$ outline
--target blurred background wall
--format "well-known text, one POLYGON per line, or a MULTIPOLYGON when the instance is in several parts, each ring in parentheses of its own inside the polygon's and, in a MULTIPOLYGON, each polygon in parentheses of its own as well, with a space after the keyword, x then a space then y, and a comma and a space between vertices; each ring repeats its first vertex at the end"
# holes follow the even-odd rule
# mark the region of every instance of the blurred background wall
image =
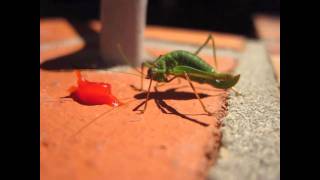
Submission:
MULTIPOLYGON (((147 24, 152 25, 162 25, 166 26, 190 28, 216 31, 232 33, 242 35, 249 37, 256 37, 254 29, 252 16, 257 13, 276 15, 280 16, 280 0, 196 0, 192 1, 180 0, 149 0, 148 5, 147 20, 147 24)), ((99 19, 100 9, 100 0, 40 0, 40 17, 64 17, 76 20, 99 19)))

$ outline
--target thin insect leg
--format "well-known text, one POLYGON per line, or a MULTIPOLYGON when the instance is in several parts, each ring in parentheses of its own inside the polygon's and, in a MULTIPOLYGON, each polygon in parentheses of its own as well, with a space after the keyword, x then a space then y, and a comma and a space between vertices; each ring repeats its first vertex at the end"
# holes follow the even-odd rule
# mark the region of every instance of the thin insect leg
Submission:
POLYGON ((119 44, 117 44, 117 47, 119 52, 123 59, 123 61, 124 59, 126 63, 131 66, 134 70, 140 74, 144 75, 143 72, 141 72, 137 69, 133 67, 134 66, 130 63, 129 59, 125 54, 122 49, 121 45, 119 44))
POLYGON ((232 90, 236 93, 237 97, 238 95, 242 95, 240 92, 233 87, 230 89, 232 90))
POLYGON ((216 69, 218 69, 218 65, 216 55, 216 48, 214 38, 213 39, 212 34, 209 34, 206 40, 202 46, 200 46, 200 48, 193 54, 197 55, 208 43, 211 38, 212 43, 213 53, 214 65, 216 69))
POLYGON ((147 105, 149 98, 150 91, 152 82, 152 78, 151 77, 149 86, 146 99, 144 109, 140 112, 143 113, 144 113, 147 107, 147 105))
POLYGON ((141 64, 141 73, 142 71, 141 76, 141 80, 140 91, 143 91, 143 80, 144 78, 142 73, 143 73, 144 68, 144 64, 141 64))
POLYGON ((194 55, 198 55, 199 52, 200 54, 200 52, 208 43, 210 39, 210 35, 209 34, 206 40, 197 50, 194 54, 194 55))
POLYGON ((207 110, 205 106, 200 98, 200 97, 197 92, 190 79, 187 73, 185 71, 184 74, 190 85, 194 92, 194 93, 199 101, 204 111, 208 113, 208 115, 211 115, 209 116, 213 115, 213 113, 207 110))
POLYGON ((179 76, 175 76, 173 77, 166 82, 167 83, 172 81, 178 77, 179 76))
POLYGON ((160 87, 172 81, 178 77, 176 76, 170 79, 166 82, 159 84, 161 83, 157 83, 155 87, 160 87))
POLYGON ((211 39, 212 43, 213 54, 214 64, 215 68, 218 69, 218 64, 216 54, 216 48, 214 39, 210 33, 209 38, 211 39))

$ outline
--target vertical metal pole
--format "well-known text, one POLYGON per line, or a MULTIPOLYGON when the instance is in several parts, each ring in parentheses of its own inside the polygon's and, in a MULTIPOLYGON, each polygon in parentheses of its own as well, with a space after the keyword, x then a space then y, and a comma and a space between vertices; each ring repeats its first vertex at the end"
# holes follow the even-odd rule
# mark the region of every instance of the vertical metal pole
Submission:
POLYGON ((137 65, 141 63, 143 58, 144 46, 143 44, 144 40, 144 31, 146 23, 147 0, 101 0, 101 18, 102 28, 100 38, 100 49, 102 57, 106 63, 117 64, 124 64, 126 63, 123 59, 117 48, 117 44, 120 44, 124 52, 131 62, 129 62, 133 65, 137 65))

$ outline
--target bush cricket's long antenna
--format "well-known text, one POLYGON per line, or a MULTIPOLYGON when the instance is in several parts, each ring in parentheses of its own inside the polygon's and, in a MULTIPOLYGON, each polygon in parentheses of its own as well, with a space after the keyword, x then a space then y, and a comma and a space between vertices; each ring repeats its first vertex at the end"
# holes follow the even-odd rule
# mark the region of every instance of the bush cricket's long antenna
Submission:
POLYGON ((122 49, 120 44, 117 44, 117 46, 118 50, 122 57, 126 62, 127 64, 131 66, 134 70, 138 72, 138 73, 143 75, 146 76, 145 74, 134 67, 133 67, 128 58, 124 53, 122 49))
MULTIPOLYGON (((127 74, 140 77, 141 73, 139 71, 139 75, 133 73, 120 71, 114 70, 109 70, 108 68, 107 72, 111 72, 120 73, 127 74)), ((86 69, 85 68, 81 69, 81 70, 82 71, 93 71, 92 69, 86 69)), ((94 72, 95 71, 97 70, 94 70, 94 72)), ((79 70, 78 68, 79 71, 80 69, 79 70)))

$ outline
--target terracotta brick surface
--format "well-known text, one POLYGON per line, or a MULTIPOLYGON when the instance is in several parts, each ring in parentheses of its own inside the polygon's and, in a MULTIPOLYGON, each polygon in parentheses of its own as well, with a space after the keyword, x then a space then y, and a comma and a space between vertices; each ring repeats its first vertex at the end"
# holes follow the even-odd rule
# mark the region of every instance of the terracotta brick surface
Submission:
POLYGON ((51 19, 41 19, 40 22, 40 63, 48 59, 51 59, 71 54, 76 52, 80 50, 85 46, 85 42, 81 38, 80 36, 68 21, 63 18, 53 18, 51 19))
MULTIPOLYGON (((139 87, 140 80, 139 76, 122 73, 99 71, 84 71, 83 74, 86 79, 97 82, 106 82, 112 84, 112 91, 125 105, 115 108, 105 105, 90 106, 82 105, 68 98, 60 98, 68 96, 67 88, 76 84, 76 77, 74 71, 50 71, 40 68, 40 178, 48 180, 54 179, 64 180, 77 179, 82 180, 93 179, 171 179, 183 180, 194 179, 204 179, 210 164, 214 163, 220 143, 221 133, 219 127, 219 120, 226 115, 226 100, 229 94, 223 90, 219 90, 207 85, 194 83, 209 111, 217 112, 213 117, 204 113, 199 103, 188 84, 185 80, 176 80, 164 86, 158 88, 158 93, 153 87, 145 114, 139 114, 137 109, 142 109, 146 93, 137 91, 132 87, 139 87)), ((77 54, 84 47, 90 50, 92 54, 79 54, 75 58, 89 59, 95 58, 98 51, 97 47, 85 44, 75 40, 71 43, 58 43, 80 38, 75 34, 66 30, 70 26, 60 25, 53 25, 58 21, 51 21, 43 27, 41 23, 45 20, 40 21, 42 31, 48 27, 45 31, 64 32, 68 33, 41 34, 42 40, 40 44, 41 51, 40 58, 41 63, 48 61, 53 58, 63 57, 67 54, 77 54)), ((218 57, 220 71, 232 71, 238 63, 233 58, 218 57)), ((170 50, 146 48, 148 52, 154 55, 163 54, 170 50)), ((212 57, 199 55, 212 64, 212 57)), ((148 86, 149 80, 144 80, 144 88, 148 86)))
POLYGON ((75 38, 79 36, 79 35, 74 28, 66 19, 62 18, 53 18, 49 19, 40 19, 40 44, 46 43, 55 42, 63 40, 75 38))
MULTIPOLYGON (((64 45, 63 43, 55 45, 48 45, 48 46, 47 50, 46 48, 40 49, 40 63, 41 63, 49 59, 53 59, 64 56, 72 54, 79 51, 84 47, 84 43, 80 41, 78 41, 75 43, 64 45)), ((43 45, 42 47, 44 47, 43 45)))
POLYGON ((258 36, 262 39, 271 40, 280 40, 280 18, 281 17, 258 14, 259 15, 254 16, 254 21, 258 36))
MULTIPOLYGON (((77 51, 84 47, 85 43, 79 34, 71 24, 66 20, 62 18, 52 18, 50 19, 44 19, 40 20, 40 42, 42 57, 42 59, 54 58, 76 52, 77 51), (50 52, 47 50, 50 49, 50 52)), ((145 33, 146 38, 164 41, 183 43, 193 44, 197 45, 201 45, 207 37, 209 33, 213 34, 215 38, 217 48, 224 48, 238 50, 242 50, 245 45, 245 40, 243 37, 234 35, 214 32, 194 30, 188 30, 184 29, 163 27, 153 26, 147 26, 145 33)), ((101 25, 99 21, 92 20, 87 24, 85 23, 81 24, 89 27, 97 33, 101 30, 101 25)))
MULTIPOLYGON (((134 109, 141 108, 146 94, 135 90, 129 86, 139 87, 140 77, 122 73, 102 73, 95 71, 86 71, 82 74, 89 80, 99 82, 107 82, 112 84, 112 93, 127 104, 114 109, 106 105, 90 106, 81 105, 70 99, 60 98, 68 95, 67 89, 76 83, 76 77, 72 71, 64 72, 55 72, 40 70, 40 145, 40 159, 41 179, 157 179, 204 179, 208 167, 216 158, 221 136, 219 128, 219 121, 226 113, 226 106, 227 92, 213 88, 207 85, 195 84, 205 103, 211 111, 216 112, 215 116, 211 117, 206 115, 202 110, 200 105, 186 81, 174 81, 158 89, 157 94, 153 88, 147 111, 141 115, 134 109)), ((231 71, 234 67, 234 63, 221 63, 221 67, 227 71, 231 71)), ((148 86, 148 81, 144 80, 144 87, 148 86)))
MULTIPOLYGON (((186 81, 182 80, 180 84, 176 81, 158 89, 158 93, 152 92, 147 111, 142 115, 134 110, 144 101, 145 93, 137 92, 129 86, 139 86, 139 77, 118 73, 105 73, 89 72, 85 73, 87 79, 100 82, 107 82, 111 84, 113 93, 124 102, 131 102, 124 106, 114 109, 106 105, 94 106, 85 106, 68 99, 58 99, 68 95, 66 90, 77 81, 73 72, 57 72, 40 71, 41 82, 40 92, 41 100, 40 123, 41 151, 40 155, 41 179, 164 179, 203 179, 210 162, 215 159, 220 140, 219 119, 225 115, 227 92, 204 85, 195 84, 209 109, 217 114, 212 117, 204 113, 186 81)), ((149 84, 145 80, 145 87, 149 84)))
MULTIPOLYGON (((146 27, 145 33, 145 37, 149 39, 153 39, 157 40, 173 42, 192 44, 200 46, 206 40, 207 36, 211 33, 215 38, 217 48, 222 48, 231 49, 239 51, 243 50, 245 46, 245 38, 241 36, 231 34, 214 32, 189 29, 177 28, 158 26, 152 26, 150 25, 146 27)), ((90 27, 97 32, 99 32, 101 28, 101 25, 99 21, 90 21, 90 27)))
POLYGON ((245 45, 245 40, 243 37, 234 35, 215 32, 195 30, 191 30, 179 28, 172 28, 156 26, 148 26, 145 32, 145 37, 147 38, 159 40, 163 40, 175 42, 191 44, 198 45, 202 45, 203 43, 206 39, 209 34, 213 34, 217 48, 223 48, 236 50, 240 51, 244 49, 245 45))
MULTIPOLYGON (((190 44, 201 45, 207 37, 209 33, 213 34, 215 38, 216 42, 216 46, 219 48, 224 48, 238 50, 242 50, 245 45, 245 41, 244 37, 236 35, 223 33, 214 32, 197 30, 177 28, 157 26, 147 26, 145 33, 146 38, 173 42, 186 43, 190 44)), ((76 32, 69 22, 62 18, 55 18, 51 19, 46 19, 40 20, 40 44, 56 41, 68 39, 77 38, 79 34, 76 32)), ((101 26, 100 21, 93 20, 88 23, 89 27, 96 32, 100 32, 101 26)))
MULTIPOLYGON (((84 61, 91 61, 91 59, 83 59, 88 58, 89 54, 95 54, 95 58, 99 54, 98 43, 98 39, 94 39, 91 37, 85 37, 85 39, 91 39, 96 40, 88 45, 88 42, 85 42, 83 38, 76 31, 74 27, 66 20, 62 18, 54 18, 50 19, 44 19, 40 21, 40 31, 43 33, 40 33, 40 64, 48 60, 54 59, 68 55, 71 55, 78 52, 82 50, 86 47, 85 52, 76 56, 77 59, 84 61)), ((84 23, 80 24, 79 21, 76 25, 82 28, 86 26, 91 27, 95 31, 99 31, 101 27, 99 21, 90 21, 88 24, 84 23)), ((146 46, 146 51, 156 56, 167 53, 173 49, 167 50, 153 49, 146 46)), ((223 63, 235 63, 236 61, 229 57, 218 57, 218 61, 222 58, 226 61, 223 63)), ((183 32, 181 36, 185 37, 186 41, 189 39, 188 36, 193 33, 191 31, 186 34, 186 32, 182 31, 183 32)), ((208 60, 208 62, 212 62, 212 56, 202 56, 201 57, 208 60)), ((198 45, 202 44, 206 37, 200 41, 199 39, 198 45)), ((157 33, 159 34, 161 29, 156 28, 157 33)), ((86 33, 83 35, 88 36, 93 35, 89 33, 86 33)), ((230 40, 237 36, 230 35, 230 40)), ((167 30, 164 30, 164 34, 165 34, 167 30)), ((179 34, 179 31, 174 32, 179 34)), ((221 68, 225 66, 222 64, 221 68)), ((225 69, 219 69, 223 71, 225 69)))

